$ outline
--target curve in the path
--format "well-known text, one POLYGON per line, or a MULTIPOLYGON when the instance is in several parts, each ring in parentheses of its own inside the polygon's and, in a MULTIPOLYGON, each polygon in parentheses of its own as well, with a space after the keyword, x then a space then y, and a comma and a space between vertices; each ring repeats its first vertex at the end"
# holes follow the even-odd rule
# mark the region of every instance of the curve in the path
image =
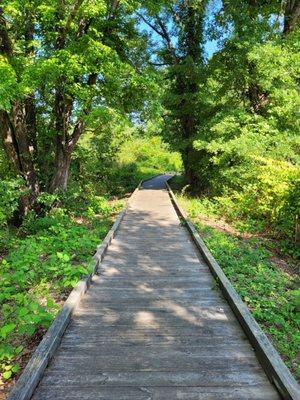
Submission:
POLYGON ((142 188, 146 189, 150 189, 157 190, 164 189, 166 186, 166 182, 174 175, 168 174, 161 174, 163 175, 159 175, 151 179, 147 180, 142 183, 142 188))

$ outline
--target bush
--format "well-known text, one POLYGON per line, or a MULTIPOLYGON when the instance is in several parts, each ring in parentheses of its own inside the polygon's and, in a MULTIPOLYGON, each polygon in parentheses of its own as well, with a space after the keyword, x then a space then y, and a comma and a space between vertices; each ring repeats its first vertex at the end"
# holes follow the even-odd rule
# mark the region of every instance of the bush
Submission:
POLYGON ((6 227, 8 222, 12 217, 14 213, 17 209, 21 195, 25 193, 24 187, 22 185, 22 179, 12 179, 10 180, 0 180, 0 228, 6 227))
POLYGON ((7 180, 0 180, 0 255, 7 247, 9 239, 9 222, 13 216, 15 211, 18 209, 19 199, 25 192, 21 179, 11 179, 7 180))
POLYGON ((167 172, 179 172, 182 167, 181 157, 180 157, 179 153, 170 151, 169 146, 162 141, 161 137, 157 136, 151 137, 135 138, 124 143, 120 150, 118 157, 118 164, 114 171, 114 178, 112 182, 117 182, 116 186, 120 188, 122 186, 131 191, 141 180, 149 178, 157 174, 167 172))
POLYGON ((53 208, 43 217, 38 218, 32 213, 28 214, 17 235, 15 234, 9 244, 8 253, 0 262, 0 372, 4 379, 9 379, 20 367, 20 361, 23 352, 33 335, 48 328, 59 309, 62 301, 82 276, 90 273, 91 257, 96 247, 105 235, 112 222, 110 216, 120 208, 120 203, 110 205, 106 199, 99 197, 95 197, 89 201, 92 208, 92 216, 77 218, 65 209, 53 208), (93 216, 100 211, 101 217, 93 216))

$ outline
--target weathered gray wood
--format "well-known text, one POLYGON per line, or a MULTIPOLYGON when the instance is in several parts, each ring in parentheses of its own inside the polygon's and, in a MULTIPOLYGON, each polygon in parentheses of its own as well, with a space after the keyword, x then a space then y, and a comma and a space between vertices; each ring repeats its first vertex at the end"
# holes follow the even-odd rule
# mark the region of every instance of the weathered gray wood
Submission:
POLYGON ((175 196, 167 182, 168 190, 173 203, 180 217, 185 220, 185 224, 191 235, 197 247, 200 251, 204 259, 207 263, 213 274, 218 280, 220 286, 226 298, 244 330, 250 341, 257 353, 257 356, 270 380, 277 388, 284 399, 291 400, 300 400, 300 389, 298 384, 286 366, 276 350, 267 337, 263 332, 247 307, 235 290, 225 275, 223 271, 210 252, 194 226, 181 208, 176 200, 175 196))
POLYGON ((112 387, 90 386, 88 391, 84 388, 77 386, 75 391, 70 392, 69 388, 63 387, 55 387, 41 386, 38 393, 34 396, 34 400, 50 400, 54 399, 75 400, 162 400, 228 400, 275 400, 274 391, 270 388, 258 384, 245 387, 213 387, 215 388, 206 387, 204 391, 202 387, 182 387, 178 386, 160 387, 151 387, 147 386, 139 387, 112 387))
POLYGON ((269 382, 240 326, 224 298, 212 279, 206 263, 196 251, 185 229, 181 224, 166 191, 161 189, 168 177, 157 177, 144 185, 148 188, 135 191, 116 236, 107 241, 110 245, 98 271, 100 275, 92 277, 90 289, 77 307, 60 344, 33 396, 33 400, 90 399, 122 400, 203 399, 217 400, 222 399, 279 399, 278 394, 269 382))
POLYGON ((214 357, 197 357, 190 354, 176 355, 169 353, 164 357, 160 355, 156 354, 152 357, 143 353, 135 356, 130 354, 122 357, 109 355, 107 356, 97 356, 91 354, 85 355, 81 353, 76 356, 68 354, 68 356, 56 356, 52 365, 52 371, 56 373, 60 371, 63 373, 67 370, 69 375, 81 369, 86 376, 88 376, 96 371, 103 371, 103 364, 109 372, 133 372, 138 370, 140 372, 179 372, 183 371, 188 372, 198 371, 200 373, 205 373, 209 370, 222 372, 226 369, 227 373, 235 373, 243 371, 249 373, 257 372, 257 361, 255 356, 237 357, 226 358, 223 354, 220 358, 214 357))
MULTIPOLYGON (((125 372, 121 371, 116 372, 112 371, 106 371, 103 367, 99 370, 89 371, 86 372, 82 367, 71 371, 68 369, 46 371, 42 381, 41 385, 58 386, 62 386, 69 387, 70 391, 75 386, 79 386, 88 388, 92 385, 119 387, 117 386, 161 386, 202 386, 205 393, 205 387, 221 387, 242 386, 258 384, 265 384, 267 388, 269 383, 265 375, 261 372, 261 368, 257 366, 255 370, 250 371, 239 370, 233 371, 221 370, 199 369, 195 371, 150 371, 145 372, 143 371, 125 372)), ((274 391, 274 399, 277 395, 274 391)))
POLYGON ((254 357, 254 352, 248 341, 237 344, 232 342, 232 337, 227 340, 224 339, 221 343, 216 340, 211 340, 211 337, 202 338, 201 346, 196 344, 162 343, 152 343, 145 345, 137 342, 111 345, 106 343, 100 343, 95 335, 94 341, 77 341, 75 345, 72 341, 65 340, 58 349, 57 355, 67 357, 72 356, 76 357, 82 354, 85 356, 97 355, 97 357, 116 356, 123 357, 126 362, 126 357, 138 354, 139 358, 143 355, 152 357, 165 356, 168 354, 174 355, 178 354, 183 355, 188 355, 192 357, 213 357, 229 359, 239 357, 254 357))
POLYGON ((107 337, 107 341, 116 341, 125 340, 130 338, 143 341, 148 338, 151 340, 151 337, 156 334, 161 336, 161 338, 169 338, 172 342, 174 337, 176 337, 185 339, 193 336, 195 341, 198 336, 199 338, 198 345, 201 341, 201 336, 218 336, 220 340, 226 337, 230 337, 234 340, 238 341, 243 339, 243 334, 237 331, 238 326, 216 324, 213 326, 198 326, 197 329, 183 326, 182 324, 175 324, 162 327, 152 326, 147 327, 143 326, 138 326, 134 331, 131 329, 131 325, 123 325, 117 324, 107 327, 102 328, 98 327, 98 331, 89 326, 86 326, 86 322, 82 323, 76 322, 70 329, 70 333, 80 335, 83 330, 85 331, 85 335, 87 336, 98 333, 98 337, 107 337))

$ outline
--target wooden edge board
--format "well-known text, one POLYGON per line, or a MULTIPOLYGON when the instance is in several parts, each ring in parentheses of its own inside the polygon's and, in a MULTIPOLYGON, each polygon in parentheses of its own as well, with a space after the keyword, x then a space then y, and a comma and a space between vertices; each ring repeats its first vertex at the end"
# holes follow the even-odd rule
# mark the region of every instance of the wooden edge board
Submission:
POLYGON ((6 400, 30 400, 44 372, 60 343, 62 337, 69 323, 74 310, 89 287, 93 276, 98 273, 98 268, 103 259, 105 254, 121 223, 125 215, 130 200, 139 189, 141 182, 130 197, 125 208, 119 213, 113 225, 102 242, 97 248, 95 255, 93 256, 94 262, 93 270, 86 278, 79 281, 68 297, 59 313, 54 320, 33 354, 20 377, 9 394, 6 400))
POLYGON ((297 382, 266 335, 262 330, 254 318, 246 305, 236 291, 224 273, 222 269, 212 255, 202 239, 196 229, 178 203, 174 194, 168 183, 165 183, 175 209, 179 217, 183 219, 188 230, 196 246, 207 263, 213 275, 217 280, 224 295, 242 327, 255 351, 258 359, 270 381, 276 388, 281 396, 285 400, 300 400, 300 388, 297 382))

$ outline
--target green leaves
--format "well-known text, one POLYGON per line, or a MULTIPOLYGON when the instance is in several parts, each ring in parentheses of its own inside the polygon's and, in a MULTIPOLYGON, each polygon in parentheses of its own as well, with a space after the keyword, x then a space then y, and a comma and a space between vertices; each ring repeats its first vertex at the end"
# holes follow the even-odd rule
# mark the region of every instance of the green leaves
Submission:
MULTIPOLYGON (((4 371, 3 370, 2 377, 5 379, 3 380, 8 380, 13 374, 18 372, 20 370, 20 366, 17 362, 16 364, 12 364, 8 365, 3 364, 3 366, 2 367, 4 371)), ((1 368, 1 363, 0 366, 1 368)))
POLYGON ((253 237, 243 238, 234 225, 226 223, 223 219, 224 213, 214 204, 208 205, 210 200, 197 198, 192 199, 182 196, 180 202, 188 212, 208 247, 237 291, 246 303, 261 326, 271 337, 274 344, 283 356, 286 363, 295 373, 295 366, 297 362, 297 354, 300 343, 300 335, 298 334, 300 327, 299 313, 300 299, 297 276, 287 264, 282 268, 283 260, 278 261, 269 248, 272 243, 265 239, 253 237))
MULTIPOLYGON (((0 375, 3 381, 8 380, 19 370, 19 361, 22 357, 23 352, 32 341, 38 341, 49 326, 67 295, 82 277, 88 275, 91 271, 91 258, 97 246, 111 225, 111 215, 120 209, 121 203, 117 201, 109 201, 105 196, 97 196, 92 192, 87 192, 77 188, 76 194, 69 192, 61 196, 46 194, 41 195, 44 204, 48 206, 49 210, 44 217, 39 218, 30 214, 24 222, 18 236, 15 231, 7 244, 7 254, 0 260, 0 310, 2 326, 0 328, 0 375), (93 210, 92 215, 86 216, 88 208, 93 210), (58 204, 65 207, 63 212, 58 208, 58 204), (72 204, 73 208, 68 206, 72 204)), ((14 202, 15 190, 13 183, 11 187, 13 193, 9 193, 11 186, 7 185, 6 199, 11 195, 14 202)))
POLYGON ((5 325, 4 326, 0 328, 0 336, 4 339, 15 329, 16 325, 12 323, 5 325))
POLYGON ((62 262, 66 262, 70 261, 70 259, 69 255, 61 252, 57 252, 56 255, 59 261, 60 259, 62 262))
POLYGON ((11 101, 15 99, 18 93, 18 88, 16 74, 13 68, 9 62, 5 57, 0 55, 0 109, 9 110, 11 105, 11 101))

